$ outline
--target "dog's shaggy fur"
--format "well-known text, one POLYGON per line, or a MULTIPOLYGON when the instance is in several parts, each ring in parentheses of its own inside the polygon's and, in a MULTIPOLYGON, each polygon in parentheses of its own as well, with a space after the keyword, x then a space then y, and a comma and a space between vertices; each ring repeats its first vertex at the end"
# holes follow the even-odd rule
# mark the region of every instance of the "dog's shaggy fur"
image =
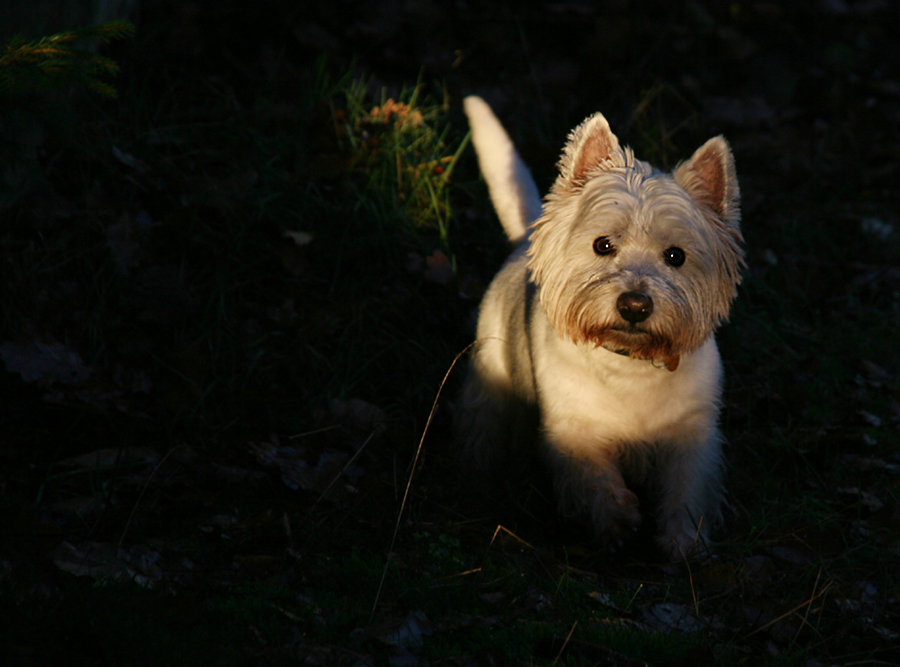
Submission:
POLYGON ((509 457, 522 457, 536 440, 552 470, 560 513, 587 520, 597 538, 614 548, 641 524, 640 500, 629 487, 649 489, 656 503, 657 544, 671 559, 694 553, 719 513, 722 454, 718 417, 722 379, 721 363, 713 332, 727 318, 743 265, 738 186, 730 147, 721 136, 708 141, 669 175, 635 158, 631 150, 621 146, 602 115, 594 114, 571 133, 559 165, 559 174, 542 206, 530 175, 487 103, 473 96, 464 101, 480 165, 502 225, 516 248, 486 293, 480 309, 476 347, 458 411, 458 429, 468 457, 482 470, 498 472, 509 457))

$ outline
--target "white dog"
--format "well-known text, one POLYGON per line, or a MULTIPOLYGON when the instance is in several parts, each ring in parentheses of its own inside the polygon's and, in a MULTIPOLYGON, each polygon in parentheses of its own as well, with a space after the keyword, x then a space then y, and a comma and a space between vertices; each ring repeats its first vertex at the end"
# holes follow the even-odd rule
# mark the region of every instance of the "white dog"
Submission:
POLYGON ((559 165, 560 172, 542 206, 532 179, 498 120, 483 99, 469 96, 464 103, 480 165, 502 225, 516 248, 485 294, 480 311, 475 349, 456 422, 468 455, 482 470, 496 473, 508 458, 522 458, 536 441, 553 471, 555 492, 562 515, 587 520, 597 538, 612 548, 621 544, 641 523, 640 500, 627 484, 646 491, 655 513, 658 546, 673 560, 695 552, 720 511, 722 451, 717 423, 723 373, 713 332, 728 316, 743 264, 738 188, 731 149, 721 136, 708 141, 670 175, 636 159, 629 148, 621 146, 602 115, 594 114, 571 133, 559 165))

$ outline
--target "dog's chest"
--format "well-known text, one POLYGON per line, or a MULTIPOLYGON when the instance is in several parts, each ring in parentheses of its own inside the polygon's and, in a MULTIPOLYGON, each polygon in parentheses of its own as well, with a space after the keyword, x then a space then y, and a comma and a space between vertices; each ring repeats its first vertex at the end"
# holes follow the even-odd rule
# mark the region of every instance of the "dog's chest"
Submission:
POLYGON ((535 363, 536 380, 540 389, 542 417, 546 425, 553 423, 575 425, 605 439, 620 441, 654 442, 704 427, 710 415, 714 415, 718 396, 718 358, 714 342, 699 351, 675 372, 654 367, 650 362, 634 360, 599 349, 588 349, 559 340, 559 345, 552 345, 535 363))

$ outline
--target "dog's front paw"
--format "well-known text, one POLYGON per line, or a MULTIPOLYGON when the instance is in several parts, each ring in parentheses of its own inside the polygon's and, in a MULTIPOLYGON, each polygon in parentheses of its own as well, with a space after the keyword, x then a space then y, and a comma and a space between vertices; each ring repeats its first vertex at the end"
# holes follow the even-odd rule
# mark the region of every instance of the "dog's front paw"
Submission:
POLYGON ((596 493, 591 510, 591 517, 595 535, 606 547, 614 550, 621 546, 631 535, 637 531, 641 523, 640 505, 638 496, 623 485, 601 485, 596 493))
POLYGON ((657 546, 670 561, 674 562, 703 557, 707 552, 706 535, 704 530, 698 528, 690 519, 685 516, 677 515, 663 522, 661 529, 656 539, 657 546))

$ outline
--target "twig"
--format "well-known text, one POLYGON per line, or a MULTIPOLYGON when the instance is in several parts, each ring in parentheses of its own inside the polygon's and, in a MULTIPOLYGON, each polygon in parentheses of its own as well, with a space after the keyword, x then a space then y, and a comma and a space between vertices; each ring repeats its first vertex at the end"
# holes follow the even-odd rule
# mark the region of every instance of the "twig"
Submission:
MULTIPOLYGON (((791 648, 795 645, 800 634, 804 626, 808 626, 813 632, 821 637, 820 632, 809 623, 808 619, 811 609, 811 604, 816 599, 815 597, 808 600, 806 609, 801 619, 801 623, 792 641, 791 648)), ((817 576, 812 589, 815 592, 821 577, 822 571, 821 566, 817 572, 817 576)))
POLYGON ((393 551, 403 514, 407 501, 413 477, 423 446, 425 438, 428 432, 443 389, 451 373, 459 361, 477 341, 473 341, 457 354, 441 381, 419 442, 409 475, 389 547, 388 554, 373 604, 370 618, 374 615, 380 598, 390 561, 390 555, 393 551))
POLYGON ((338 429, 339 428, 338 424, 316 429, 302 433, 292 435, 287 439, 292 440, 309 436, 338 429))
MULTIPOLYGON (((690 587, 695 610, 695 614, 698 619, 700 618, 699 603, 696 592, 693 579, 692 571, 689 560, 679 545, 679 549, 682 553, 683 558, 688 571, 690 587)), ((697 524, 694 541, 695 544, 699 543, 703 519, 705 517, 701 516, 697 524)))
POLYGON ((141 490, 138 497, 133 506, 125 525, 117 547, 121 548, 134 516, 139 505, 152 479, 156 473, 162 466, 168 457, 175 451, 184 445, 178 445, 168 451, 153 469, 150 475, 141 490))
POLYGON ((558 661, 565 649, 567 645, 570 640, 578 621, 576 620, 573 625, 563 643, 560 649, 551 666, 551 667, 555 667, 558 661))
POLYGON ((809 606, 812 602, 822 596, 830 589, 832 582, 829 582, 819 593, 814 595, 807 600, 801 603, 760 627, 745 635, 742 639, 746 639, 768 628, 778 622, 794 613, 801 608, 805 606, 809 606))
POLYGON ((309 509, 315 508, 321 500, 325 497, 332 487, 360 454, 373 437, 376 431, 374 429, 359 448, 332 480, 309 509))
POLYGON ((495 530, 491 540, 489 544, 488 549, 492 546, 498 534, 502 531, 506 533, 521 543, 529 548, 534 549, 533 545, 529 543, 504 526, 499 524, 498 524, 495 530))

